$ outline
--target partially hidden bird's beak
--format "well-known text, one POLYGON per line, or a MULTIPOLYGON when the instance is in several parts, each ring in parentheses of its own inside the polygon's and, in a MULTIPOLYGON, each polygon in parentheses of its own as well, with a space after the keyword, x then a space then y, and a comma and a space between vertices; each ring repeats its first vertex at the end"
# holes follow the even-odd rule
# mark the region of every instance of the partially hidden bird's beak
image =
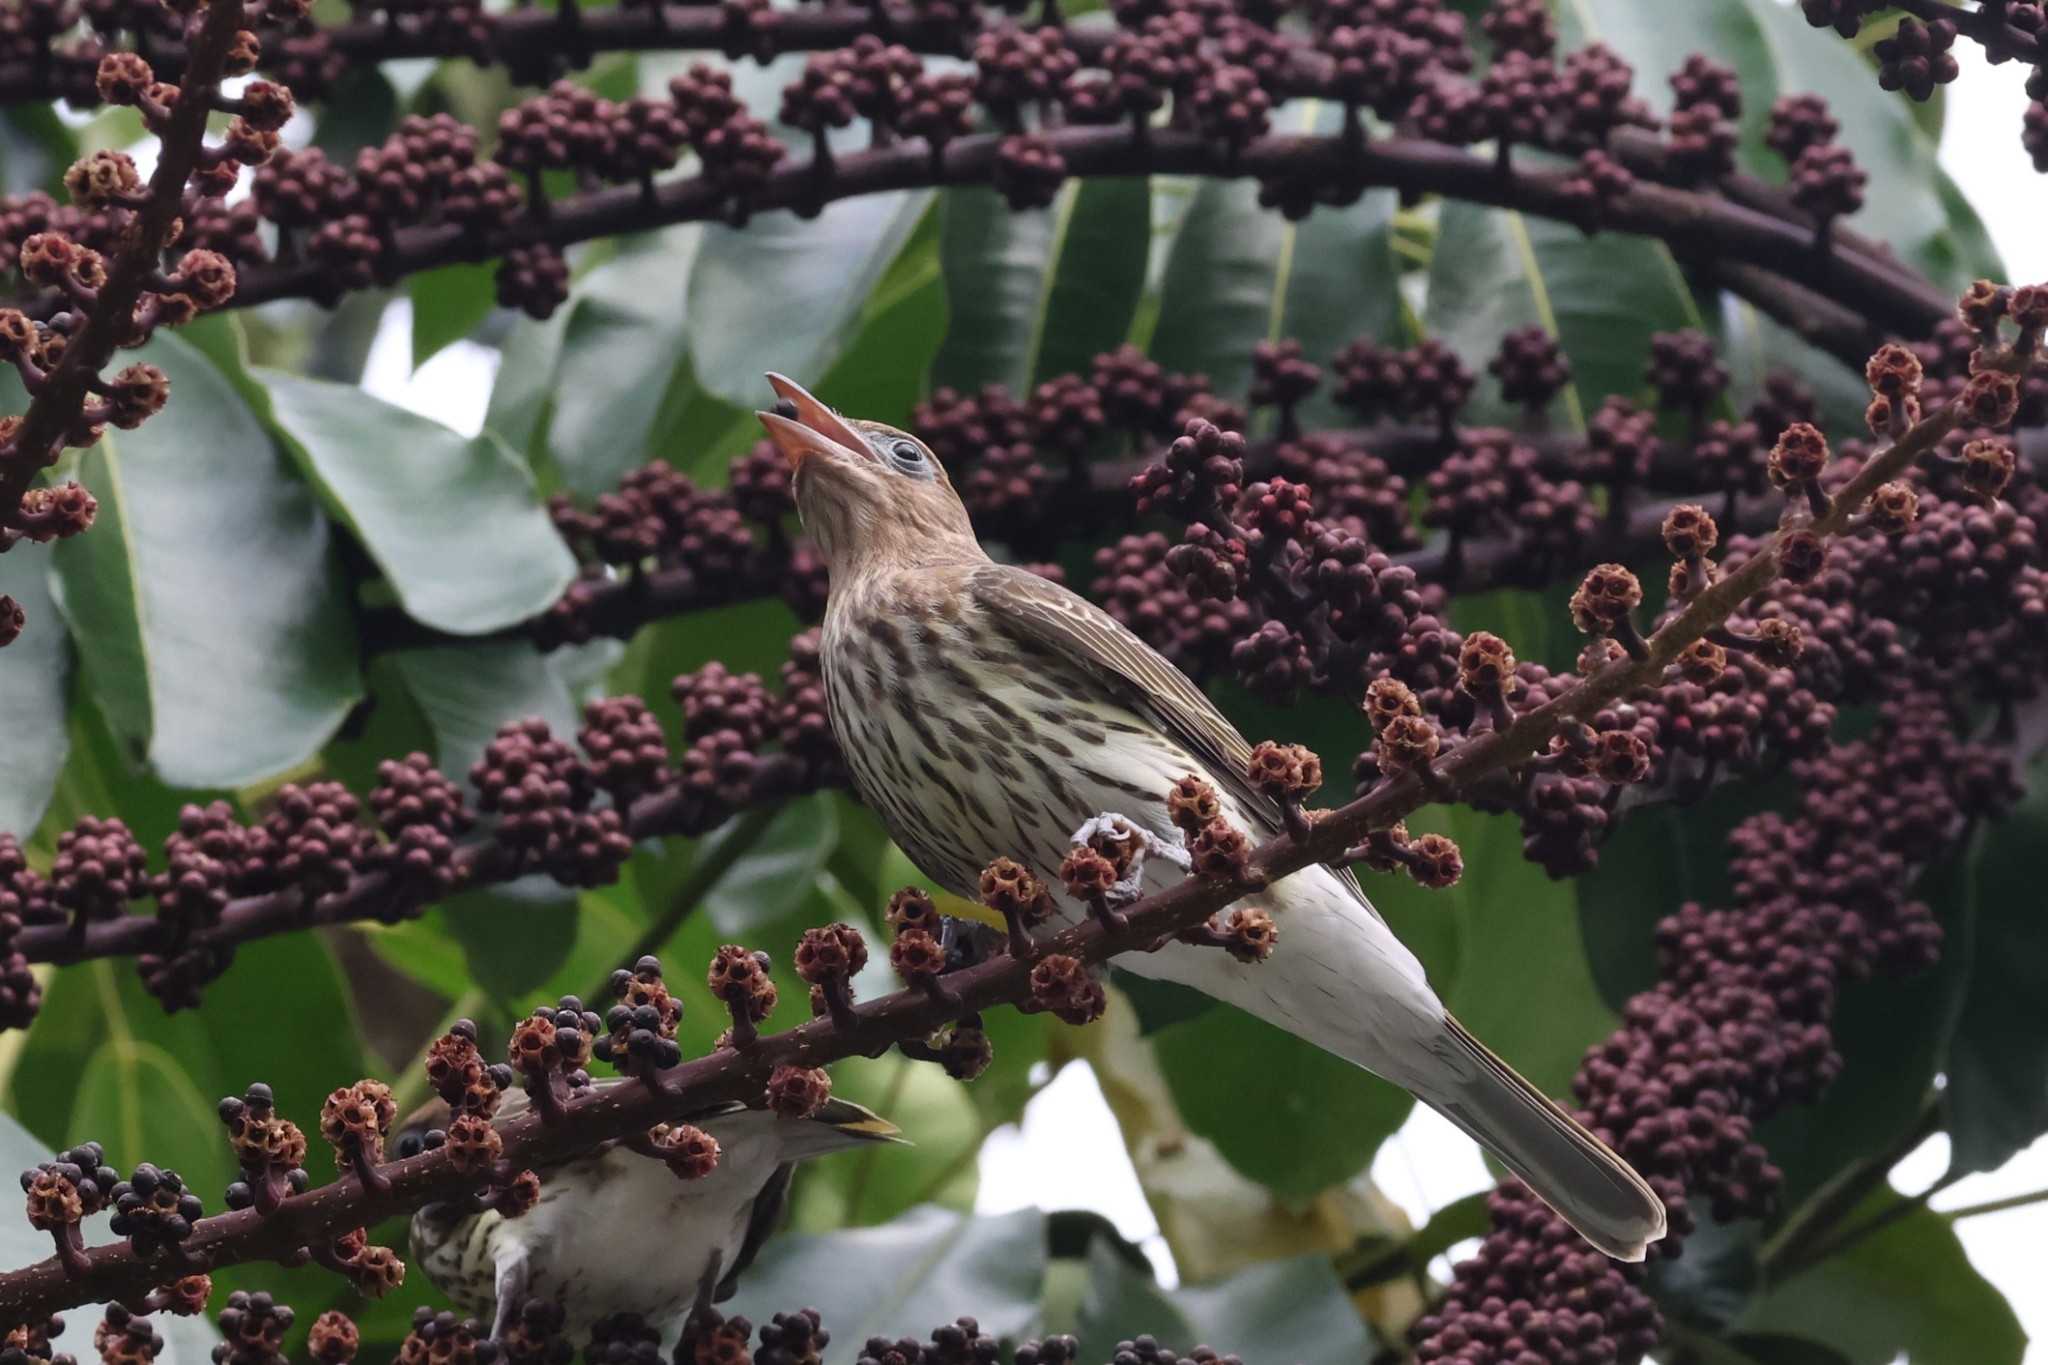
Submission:
POLYGON ((867 457, 868 445, 864 437, 827 406, 794 381, 770 371, 766 377, 780 399, 795 409, 794 419, 779 411, 761 411, 756 413, 768 435, 794 469, 813 456, 833 453, 855 462, 867 457))

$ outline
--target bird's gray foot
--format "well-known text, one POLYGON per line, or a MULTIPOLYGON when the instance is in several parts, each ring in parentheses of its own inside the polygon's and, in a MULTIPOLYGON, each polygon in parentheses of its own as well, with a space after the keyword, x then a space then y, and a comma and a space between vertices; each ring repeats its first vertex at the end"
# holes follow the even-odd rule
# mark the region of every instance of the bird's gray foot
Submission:
POLYGON ((1103 854, 1122 869, 1122 876, 1104 895, 1105 904, 1113 908, 1130 904, 1142 895, 1145 864, 1152 857, 1161 857, 1184 872, 1192 870, 1192 860, 1186 848, 1161 838, 1126 816, 1105 811, 1091 818, 1075 830, 1069 839, 1073 847, 1088 846, 1103 854))
POLYGON ((490 1336, 493 1341, 503 1341, 508 1331, 518 1320, 529 1294, 530 1282, 529 1268, 525 1254, 513 1254, 501 1259, 496 1267, 494 1294, 495 1304, 490 1336))
POLYGON ((699 1317, 712 1311, 717 1298, 717 1291, 720 1284, 720 1274, 724 1260, 723 1252, 715 1249, 699 1281, 691 1317, 699 1317))

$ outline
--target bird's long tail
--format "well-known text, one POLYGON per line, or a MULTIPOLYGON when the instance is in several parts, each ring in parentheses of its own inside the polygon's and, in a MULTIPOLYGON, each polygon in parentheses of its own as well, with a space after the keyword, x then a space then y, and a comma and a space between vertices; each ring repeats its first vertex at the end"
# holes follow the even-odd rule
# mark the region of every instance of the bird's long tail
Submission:
POLYGON ((1666 1234, 1666 1210, 1660 1198, 1627 1163, 1517 1073, 1446 1012, 1442 1022, 1455 1059, 1452 1067, 1435 1069, 1415 1092, 1492 1154, 1595 1247, 1618 1260, 1640 1262, 1648 1245, 1666 1234))

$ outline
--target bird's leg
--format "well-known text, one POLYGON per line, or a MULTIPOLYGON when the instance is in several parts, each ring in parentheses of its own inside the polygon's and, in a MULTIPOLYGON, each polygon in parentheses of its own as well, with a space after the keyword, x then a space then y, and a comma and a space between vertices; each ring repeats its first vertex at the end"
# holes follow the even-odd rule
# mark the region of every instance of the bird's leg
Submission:
POLYGON ((724 1259, 723 1251, 714 1249, 699 1282, 691 1316, 694 1321, 715 1314, 714 1303, 724 1259))
POLYGON ((528 1260, 523 1250, 505 1255, 496 1265, 495 1286, 495 1305, 490 1338, 496 1342, 504 1341, 507 1331, 519 1318, 529 1293, 530 1279, 528 1260))
POLYGON ((1115 912, 1142 896, 1146 860, 1160 856, 1184 872, 1192 871, 1192 859, 1185 847, 1158 837, 1128 816, 1106 811, 1085 821, 1069 838, 1073 847, 1090 847, 1108 859, 1117 872, 1117 880, 1099 898, 1099 906, 1091 905, 1091 911, 1113 927, 1121 926, 1121 916, 1115 912))

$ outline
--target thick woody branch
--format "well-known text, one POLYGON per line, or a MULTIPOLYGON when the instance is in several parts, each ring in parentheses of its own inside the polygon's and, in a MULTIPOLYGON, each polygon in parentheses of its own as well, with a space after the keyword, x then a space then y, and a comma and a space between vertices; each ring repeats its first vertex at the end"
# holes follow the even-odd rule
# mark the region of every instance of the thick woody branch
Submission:
MULTIPOLYGON (((1496 205, 1576 224, 1585 210, 1565 189, 1566 172, 1500 169, 1496 162, 1448 145, 1401 137, 1352 146, 1341 136, 1270 136, 1250 142, 1236 157, 1192 132, 1160 127, 1141 137, 1129 127, 1073 126, 1043 134, 1076 178, 1188 173, 1222 178, 1319 179, 1496 205)), ((1731 287, 1755 292, 1759 305, 1774 311, 1789 275, 1805 290, 1890 333, 1923 337, 1950 311, 1947 301, 1895 261, 1870 259, 1852 251, 1816 252, 1810 228, 1710 194, 1639 181, 1630 192, 1602 207, 1602 228, 1661 239, 1683 258, 1758 266, 1768 274, 1731 276, 1731 287)), ((556 246, 679 223, 723 218, 730 208, 727 192, 700 175, 665 182, 651 195, 627 185, 552 202, 545 216, 525 215, 484 236, 448 224, 400 230, 379 268, 390 279, 456 262, 491 259, 512 248, 543 243, 556 246)), ((802 208, 873 193, 950 184, 989 184, 998 162, 999 135, 977 135, 949 142, 935 176, 929 148, 918 138, 836 157, 827 175, 809 161, 784 163, 748 201, 750 211, 802 208)), ((234 304, 251 305, 286 297, 322 297, 332 293, 333 282, 316 262, 249 268, 243 274, 234 304)), ((1814 333, 1847 363, 1859 366, 1868 354, 1868 332, 1829 326, 1814 333)))
POLYGON ((161 137, 158 162, 149 182, 146 201, 136 213, 125 243, 109 262, 108 273, 78 331, 72 335, 61 358, 34 394, 17 437, 12 457, 0 462, 0 527, 13 515, 33 479, 66 442, 101 371, 133 327, 134 312, 148 282, 158 270, 181 213, 187 181, 199 163, 213 92, 220 80, 229 51, 244 22, 243 0, 216 0, 209 7, 192 47, 183 87, 192 96, 176 101, 161 137))
MULTIPOLYGON (((1383 781, 1366 795, 1314 821, 1299 838, 1283 834, 1256 849, 1240 882, 1189 879, 1128 906, 1119 921, 1090 917, 1043 942, 1040 949, 1093 962, 1149 948, 1177 933, 1197 928, 1248 891, 1316 863, 1337 862, 1372 830, 1385 828, 1431 801, 1452 797, 1536 755, 1568 722, 1583 721, 1634 689, 1656 683, 1679 653, 1776 580, 1784 531, 1745 562, 1702 591, 1648 640, 1640 658, 1619 660, 1504 726, 1469 739, 1439 759, 1429 786, 1413 773, 1383 781)), ((855 1007, 844 1021, 824 1017, 757 1040, 743 1052, 725 1049, 664 1072, 660 1086, 626 1085, 585 1092, 567 1101, 551 1122, 531 1112, 504 1125, 504 1156, 513 1168, 537 1167, 723 1100, 759 1100, 766 1075, 777 1066, 817 1067, 855 1054, 875 1055, 898 1043, 919 1041, 963 1015, 1026 998, 1032 962, 1005 954, 942 977, 944 991, 907 989, 855 1007)), ((370 1185, 353 1176, 288 1199, 268 1218, 250 1209, 202 1219, 183 1246, 193 1268, 292 1258, 297 1249, 477 1186, 478 1176, 458 1171, 449 1148, 386 1165, 370 1185)), ((174 1269, 144 1260, 127 1242, 92 1249, 74 1274, 55 1257, 0 1277, 0 1329, 87 1302, 139 1299, 174 1269)), ((1963 411, 1952 403, 1930 415, 1866 464, 1805 529, 1826 536, 1841 533, 1874 490, 1932 449, 1962 422, 1963 411)))

